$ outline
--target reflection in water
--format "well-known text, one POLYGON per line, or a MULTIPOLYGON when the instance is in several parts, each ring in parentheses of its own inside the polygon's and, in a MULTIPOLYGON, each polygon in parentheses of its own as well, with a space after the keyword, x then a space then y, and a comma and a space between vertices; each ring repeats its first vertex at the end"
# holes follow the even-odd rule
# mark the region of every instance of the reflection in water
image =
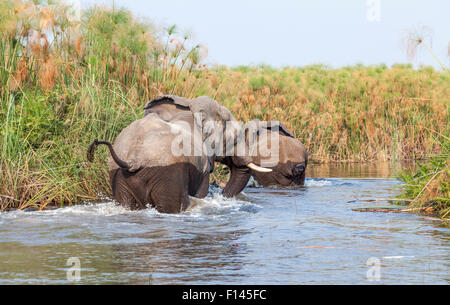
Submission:
POLYGON ((0 284, 13 283, 69 283, 66 276, 69 267, 66 263, 69 257, 79 257, 81 264, 81 283, 188 284, 317 284, 358 284, 371 283, 394 284, 448 283, 450 279, 448 255, 450 247, 450 230, 439 221, 411 214, 359 213, 352 209, 370 206, 386 206, 386 202, 366 202, 365 199, 390 198, 398 194, 399 181, 385 177, 395 175, 397 166, 389 166, 376 169, 372 167, 330 166, 309 166, 310 175, 317 178, 308 178, 303 188, 245 188, 244 193, 233 199, 222 198, 217 189, 211 188, 211 194, 190 212, 177 215, 164 215, 150 209, 142 211, 129 211, 111 202, 98 203, 40 212, 17 211, 0 213, 0 284), (381 261, 381 282, 367 282, 367 261, 374 256, 381 261))
POLYGON ((307 177, 324 177, 328 178, 335 177, 358 177, 362 178, 366 177, 375 178, 385 178, 396 177, 402 169, 414 169, 415 165, 415 162, 407 161, 409 162, 398 162, 394 163, 392 162, 370 163, 343 163, 321 164, 312 164, 307 167, 307 177))
MULTIPOLYGON (((219 280, 223 271, 230 271, 237 276, 244 276, 238 272, 243 267, 239 248, 234 245, 233 241, 246 232, 241 231, 231 232, 213 231, 193 234, 189 233, 178 232, 178 239, 170 238, 170 235, 160 238, 153 236, 149 238, 144 233, 140 238, 154 241, 150 243, 128 245, 124 244, 117 244, 112 247, 119 265, 119 272, 123 274, 136 274, 141 275, 133 277, 133 283, 145 284, 149 283, 168 282, 175 284, 181 284, 185 281, 193 282, 204 281, 211 277, 219 280), (183 281, 175 279, 180 273, 185 275, 183 281)), ((228 280, 223 277, 223 281, 228 280)))

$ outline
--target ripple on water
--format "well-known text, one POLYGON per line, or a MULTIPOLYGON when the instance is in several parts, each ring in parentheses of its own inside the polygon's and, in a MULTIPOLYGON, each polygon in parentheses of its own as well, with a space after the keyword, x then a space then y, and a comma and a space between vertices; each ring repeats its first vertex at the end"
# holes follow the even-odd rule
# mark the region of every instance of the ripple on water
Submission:
POLYGON ((234 198, 224 198, 221 189, 211 186, 207 197, 198 201, 197 205, 188 211, 180 214, 162 214, 151 208, 138 211, 130 211, 110 200, 44 211, 16 211, 0 213, 0 255, 8 256, 8 261, 0 260, 0 283, 65 283, 66 259, 72 256, 80 257, 83 268, 83 283, 148 283, 150 273, 154 284, 187 283, 197 284, 232 283, 293 283, 366 283, 367 261, 370 257, 378 257, 382 263, 382 283, 448 283, 450 239, 450 230, 433 221, 411 214, 359 213, 351 209, 388 202, 366 202, 360 198, 391 198, 396 195, 398 182, 392 179, 352 178, 308 178, 303 188, 247 188, 244 193, 234 198))

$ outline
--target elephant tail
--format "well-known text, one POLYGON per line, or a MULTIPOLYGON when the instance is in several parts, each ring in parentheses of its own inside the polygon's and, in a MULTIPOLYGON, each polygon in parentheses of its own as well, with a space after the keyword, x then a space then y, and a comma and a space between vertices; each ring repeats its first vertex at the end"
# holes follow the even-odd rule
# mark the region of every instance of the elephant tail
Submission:
POLYGON ((94 157, 94 153, 98 145, 99 145, 103 144, 108 146, 110 153, 113 159, 118 166, 125 169, 130 169, 131 167, 128 163, 120 159, 115 152, 110 142, 104 141, 98 141, 96 138, 91 145, 89 147, 87 153, 87 159, 91 162, 93 161, 94 157))

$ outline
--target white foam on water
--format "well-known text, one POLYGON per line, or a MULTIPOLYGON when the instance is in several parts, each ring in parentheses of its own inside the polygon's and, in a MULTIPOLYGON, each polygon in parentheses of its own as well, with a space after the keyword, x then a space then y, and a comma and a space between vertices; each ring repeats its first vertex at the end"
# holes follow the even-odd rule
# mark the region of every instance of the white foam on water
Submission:
POLYGON ((200 199, 195 199, 198 204, 188 211, 182 214, 185 214, 194 217, 210 216, 217 217, 233 213, 251 212, 255 212, 261 207, 258 205, 244 200, 238 199, 234 197, 230 198, 224 197, 222 193, 222 188, 210 184, 209 191, 207 197, 200 199))
POLYGON ((331 180, 325 179, 319 179, 307 178, 305 181, 305 186, 328 186, 333 184, 331 180))
POLYGON ((71 206, 53 209, 49 210, 37 211, 27 211, 17 210, 6 212, 0 212, 0 219, 11 219, 23 217, 38 216, 80 216, 84 215, 89 216, 109 216, 130 213, 134 212, 127 209, 113 201, 106 201, 108 202, 92 203, 87 203, 71 206))
POLYGON ((65 217, 76 216, 103 216, 107 217, 117 215, 131 214, 136 215, 143 215, 149 217, 189 217, 218 216, 230 213, 243 212, 256 212, 261 206, 245 201, 234 198, 227 198, 222 195, 222 189, 215 186, 210 186, 208 196, 201 199, 195 198, 197 205, 191 209, 185 212, 177 214, 169 214, 159 213, 155 208, 149 207, 143 210, 137 210, 133 211, 126 208, 110 199, 106 201, 97 203, 92 202, 71 206, 49 210, 37 211, 26 211, 18 210, 6 212, 0 212, 0 222, 3 220, 27 217, 50 216, 61 216, 65 217))
POLYGON ((40 212, 49 215, 91 215, 110 216, 131 213, 134 211, 129 210, 112 200, 98 203, 88 203, 57 209, 40 212))
POLYGON ((348 186, 353 187, 361 184, 361 180, 356 179, 342 178, 306 178, 305 181, 305 186, 313 187, 332 186, 348 186))
POLYGON ((246 186, 247 187, 254 187, 256 188, 263 187, 256 181, 257 180, 252 177, 254 176, 251 176, 246 186))
POLYGON ((211 196, 209 196, 199 200, 200 203, 184 214, 186 214, 195 217, 209 216, 220 217, 220 216, 234 213, 251 212, 256 212, 261 206, 245 201, 234 198, 225 198, 222 194, 216 193, 211 196))
MULTIPOLYGON (((128 209, 109 198, 104 198, 104 201, 96 203, 89 202, 82 204, 49 210, 37 211, 24 211, 18 210, 6 212, 0 212, 0 223, 4 220, 27 217, 48 216, 103 216, 107 217, 111 216, 128 214, 139 215, 147 217, 195 217, 220 217, 232 213, 254 213, 261 209, 261 206, 244 199, 235 197, 231 198, 224 197, 222 193, 223 189, 217 186, 210 185, 207 197, 200 199, 195 199, 197 205, 185 212, 177 214, 169 214, 159 213, 155 208, 149 207, 147 209, 134 211, 128 209)), ((349 182, 347 181, 319 178, 307 178, 305 182, 305 186, 312 187, 319 187, 345 184, 349 182)), ((248 185, 256 187, 260 186, 252 177, 248 185)))

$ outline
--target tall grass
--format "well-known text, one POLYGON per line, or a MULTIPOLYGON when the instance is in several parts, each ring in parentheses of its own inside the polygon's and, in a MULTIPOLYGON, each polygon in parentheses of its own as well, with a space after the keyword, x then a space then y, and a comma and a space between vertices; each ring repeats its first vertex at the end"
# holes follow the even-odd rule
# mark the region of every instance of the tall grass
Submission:
POLYGON ((309 149, 313 160, 321 162, 338 161, 379 161, 423 158, 430 153, 438 153, 441 148, 433 139, 431 130, 444 133, 449 131, 450 74, 437 72, 430 68, 414 70, 407 66, 398 65, 391 68, 383 66, 364 67, 360 66, 335 69, 319 66, 275 70, 269 67, 238 68, 228 71, 224 69, 217 71, 209 87, 214 87, 214 81, 218 84, 215 96, 233 110, 239 119, 248 120, 253 118, 282 120, 309 149), (230 83, 244 85, 234 87, 230 83))
POLYGON ((441 143, 443 150, 440 154, 431 156, 424 162, 417 165, 416 171, 406 171, 401 174, 400 178, 405 184, 404 188, 405 192, 403 196, 412 200, 409 205, 409 210, 413 212, 434 214, 450 222, 450 138, 444 135, 438 135, 436 140, 441 143))
POLYGON ((309 149, 312 160, 318 162, 420 159, 431 153, 441 153, 443 148, 434 141, 434 133, 449 134, 449 75, 429 68, 415 70, 407 66, 358 66, 336 69, 321 66, 275 69, 265 66, 227 68, 219 66, 208 69, 202 62, 202 47, 190 40, 188 35, 179 34, 176 25, 160 29, 148 22, 135 19, 128 10, 94 7, 84 12, 80 21, 73 18, 67 6, 36 1, 0 1, 0 209, 35 207, 72 204, 85 200, 97 200, 110 194, 106 162, 106 151, 102 150, 95 164, 86 164, 85 155, 87 147, 94 137, 112 141, 123 128, 142 115, 142 108, 147 100, 161 94, 176 94, 190 98, 207 94, 231 109, 237 118, 245 121, 256 118, 267 120, 281 119, 309 149))
POLYGON ((203 68, 198 61, 198 46, 191 43, 187 36, 177 38, 173 26, 164 32, 157 32, 151 24, 138 21, 128 11, 95 7, 85 12, 81 21, 71 21, 69 8, 60 4, 49 5, 28 1, 10 1, 0 0, 0 94, 0 209, 35 207, 70 204, 84 200, 96 200, 110 192, 106 169, 103 162, 87 166, 85 160, 86 147, 93 138, 112 140, 128 124, 142 115, 142 106, 145 101, 163 92, 191 96, 196 87, 194 81, 203 68), (187 87, 180 78, 191 84, 187 87), (163 36, 166 43, 157 36, 163 36))
MULTIPOLYGON (((409 207, 408 211, 422 213, 434 214, 440 217, 446 221, 450 222, 450 145, 450 140, 447 123, 447 128, 444 130, 445 134, 431 130, 435 135, 435 141, 442 149, 441 153, 433 155, 429 155, 425 162, 419 163, 415 171, 404 171, 399 178, 406 183, 403 196, 410 199, 409 207)), ((448 70, 427 44, 424 40, 430 37, 427 34, 429 28, 424 27, 419 31, 412 31, 406 39, 407 53, 410 58, 414 57, 419 47, 423 47, 426 51, 432 55, 445 71, 449 72, 448 70)))

